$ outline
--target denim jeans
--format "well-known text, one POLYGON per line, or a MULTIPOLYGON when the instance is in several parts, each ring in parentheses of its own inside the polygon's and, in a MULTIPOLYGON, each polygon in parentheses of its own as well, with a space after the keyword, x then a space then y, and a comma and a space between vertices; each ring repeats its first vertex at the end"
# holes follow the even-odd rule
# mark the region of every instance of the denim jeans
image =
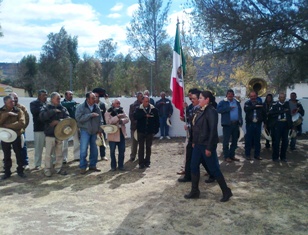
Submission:
POLYGON ((205 162, 209 170, 210 175, 215 177, 215 179, 216 179, 222 176, 222 174, 220 170, 220 167, 217 155, 216 148, 211 151, 211 156, 209 157, 208 158, 205 154, 206 147, 205 145, 201 145, 195 144, 194 148, 193 149, 191 163, 191 173, 195 175, 199 175, 200 173, 200 167, 199 167, 202 160, 202 158, 205 162))
POLYGON ((90 134, 86 131, 81 129, 80 132, 80 168, 82 169, 86 169, 88 165, 87 158, 88 149, 88 145, 90 145, 89 167, 96 167, 97 162, 98 158, 98 149, 96 143, 97 134, 90 134))
POLYGON ((169 127, 166 122, 167 121, 167 117, 165 116, 161 116, 159 117, 160 125, 160 130, 161 136, 169 136, 169 127))
POLYGON ((238 137, 239 139, 239 126, 237 123, 236 125, 224 126, 223 127, 223 150, 224 158, 234 158, 235 156, 235 151, 237 147, 238 137), (230 137, 232 138, 230 147, 229 145, 230 137))
POLYGON ((250 155, 251 149, 254 144, 254 157, 259 157, 260 155, 261 143, 260 145, 261 131, 262 123, 247 123, 246 126, 245 146, 245 156, 249 157, 250 155))
POLYGON ((118 169, 123 169, 124 167, 125 149, 125 138, 121 130, 120 132, 120 142, 115 142, 109 141, 110 150, 111 164, 111 169, 116 169, 117 165, 116 157, 115 154, 116 146, 118 146, 118 169))

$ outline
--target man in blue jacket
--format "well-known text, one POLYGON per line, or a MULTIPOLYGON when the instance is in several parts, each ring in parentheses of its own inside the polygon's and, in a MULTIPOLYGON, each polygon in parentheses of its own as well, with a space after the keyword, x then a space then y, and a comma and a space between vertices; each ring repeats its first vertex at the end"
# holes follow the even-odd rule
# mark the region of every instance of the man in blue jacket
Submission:
POLYGON ((159 138, 162 139, 165 137, 168 139, 170 139, 169 134, 169 127, 167 124, 167 118, 169 118, 172 116, 173 112, 173 107, 171 102, 169 99, 165 98, 165 92, 161 92, 161 99, 156 102, 156 107, 158 110, 160 126, 161 137, 159 138))
POLYGON ((231 88, 227 91, 226 98, 219 102, 217 108, 217 112, 221 114, 221 124, 223 128, 223 152, 225 161, 230 162, 235 161, 239 161, 239 159, 235 157, 235 151, 237 147, 237 144, 239 136, 239 129, 243 123, 242 114, 242 110, 239 102, 234 97, 234 92, 231 88), (231 146, 228 144, 231 136, 231 146))

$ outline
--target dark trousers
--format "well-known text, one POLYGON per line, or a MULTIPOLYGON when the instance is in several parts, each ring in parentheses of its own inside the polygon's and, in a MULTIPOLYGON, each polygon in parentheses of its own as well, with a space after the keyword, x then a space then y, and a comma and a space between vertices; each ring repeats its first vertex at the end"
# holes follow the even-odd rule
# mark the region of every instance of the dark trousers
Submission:
MULTIPOLYGON (((101 146, 99 147, 100 151, 100 155, 101 159, 103 157, 105 157, 106 153, 106 147, 105 146, 101 146)), ((106 140, 106 134, 104 132, 102 133, 104 140, 106 140)))
POLYGON ((200 175, 200 164, 203 158, 209 170, 211 176, 214 176, 215 178, 216 179, 222 176, 218 159, 216 149, 210 152, 212 153, 210 157, 207 157, 205 154, 206 146, 196 144, 193 149, 192 157, 191 162, 191 174, 198 175, 200 175))
POLYGON ((140 166, 149 165, 150 165, 151 149, 153 138, 154 135, 152 134, 146 134, 139 132, 138 133, 138 138, 139 148, 138 152, 139 164, 140 166), (146 156, 144 156, 144 148, 146 145, 146 156))
POLYGON ((23 172, 24 159, 22 158, 21 151, 22 150, 21 145, 21 138, 19 135, 16 140, 14 142, 10 143, 6 143, 2 141, 1 142, 2 149, 4 154, 4 166, 5 174, 7 175, 11 175, 12 160, 11 157, 11 149, 13 148, 14 151, 16 156, 17 166, 17 172, 18 174, 23 172))
POLYGON ((23 160, 24 158, 24 162, 23 164, 24 166, 29 165, 29 160, 27 152, 26 137, 25 133, 23 134, 24 136, 24 146, 22 148, 21 153, 23 160))
MULTIPOLYGON (((185 171, 185 175, 184 177, 188 180, 192 179, 191 178, 191 162, 193 150, 192 143, 190 142, 189 141, 186 147, 186 154, 185 171)), ((208 174, 211 176, 210 171, 203 158, 201 158, 200 161, 203 166, 208 174)))
POLYGON ((273 141, 272 143, 272 147, 273 151, 272 158, 274 160, 278 160, 280 156, 281 161, 286 159, 286 153, 288 146, 288 136, 289 130, 288 125, 286 121, 277 121, 271 131, 273 141), (281 140, 281 146, 280 151, 279 153, 280 142, 281 140))
POLYGON ((260 145, 261 131, 262 123, 247 123, 246 126, 245 146, 245 154, 248 158, 250 155, 252 146, 254 146, 254 157, 259 157, 260 155, 261 143, 260 145))
POLYGON ((238 124, 234 124, 234 125, 227 126, 223 126, 223 150, 224 158, 234 158, 235 156, 235 151, 237 147, 237 144, 239 136, 239 126, 238 124), (231 144, 229 147, 230 136, 231 138, 231 144))

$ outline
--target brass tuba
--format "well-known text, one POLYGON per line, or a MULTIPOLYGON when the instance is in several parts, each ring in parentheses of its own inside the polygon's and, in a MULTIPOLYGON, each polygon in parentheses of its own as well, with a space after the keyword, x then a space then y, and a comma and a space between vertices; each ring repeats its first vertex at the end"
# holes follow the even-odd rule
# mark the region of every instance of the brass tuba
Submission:
POLYGON ((263 96, 266 92, 267 88, 267 83, 264 79, 260 78, 254 78, 250 80, 247 85, 248 94, 252 91, 258 92, 257 93, 259 97, 263 96))

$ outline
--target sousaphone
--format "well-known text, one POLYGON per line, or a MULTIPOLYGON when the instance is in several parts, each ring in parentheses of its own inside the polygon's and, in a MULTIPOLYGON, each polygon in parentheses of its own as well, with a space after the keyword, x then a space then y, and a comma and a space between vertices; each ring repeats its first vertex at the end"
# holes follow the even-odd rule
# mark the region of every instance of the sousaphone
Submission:
POLYGON ((250 80, 247 85, 247 92, 248 94, 252 91, 258 92, 257 93, 259 97, 264 96, 267 90, 267 83, 264 79, 260 78, 254 78, 250 80))

